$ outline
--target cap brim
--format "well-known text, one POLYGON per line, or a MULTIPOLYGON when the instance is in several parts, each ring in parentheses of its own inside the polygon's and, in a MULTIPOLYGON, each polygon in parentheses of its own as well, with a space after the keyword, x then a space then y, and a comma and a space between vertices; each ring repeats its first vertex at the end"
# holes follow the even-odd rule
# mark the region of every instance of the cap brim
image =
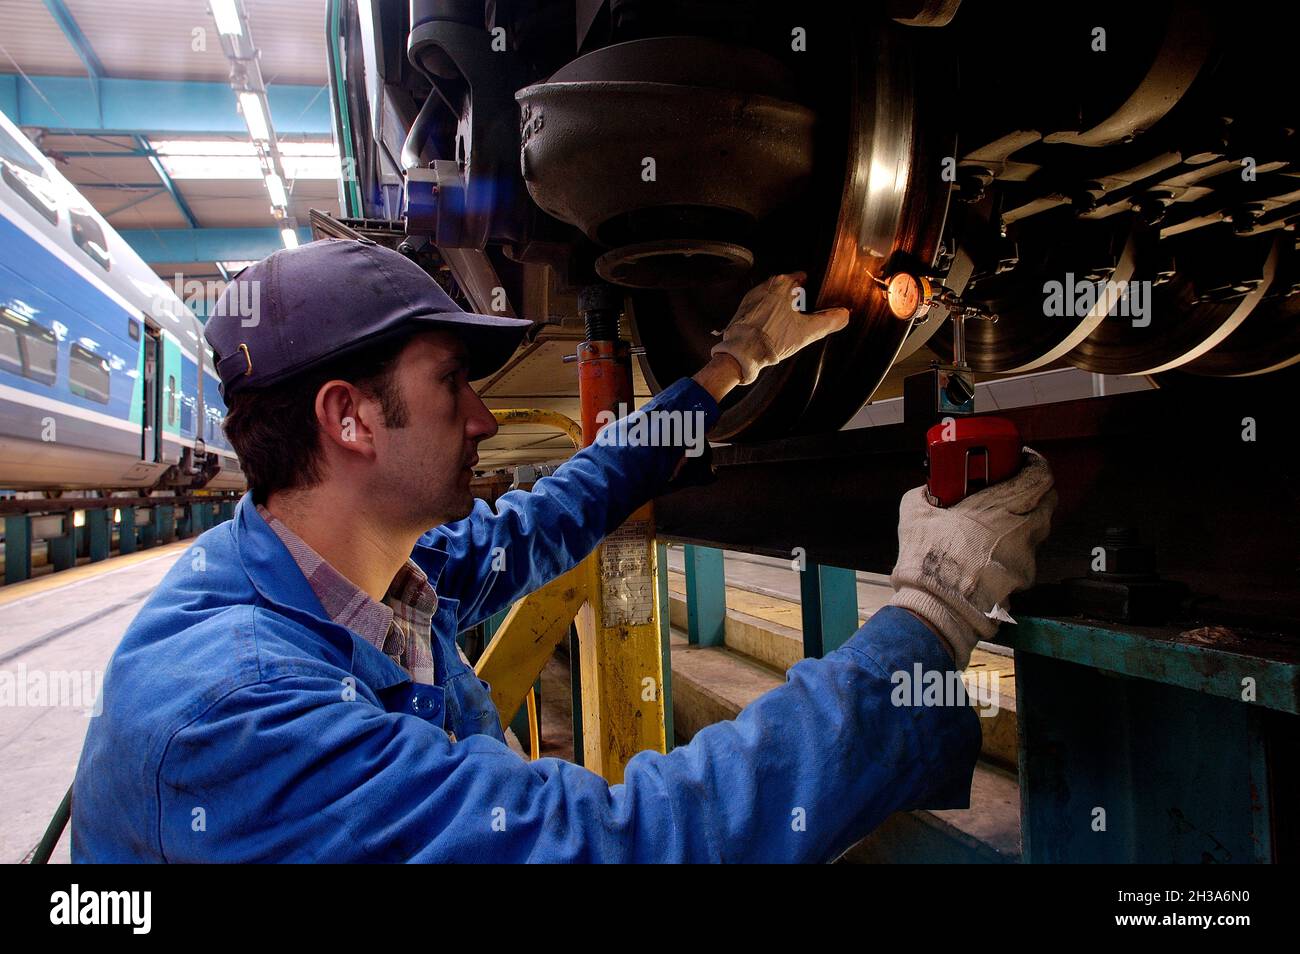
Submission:
POLYGON ((411 324, 432 328, 442 328, 457 334, 465 343, 468 351, 470 379, 476 381, 490 376, 504 367, 524 340, 527 333, 535 323, 529 320, 462 312, 453 315, 441 314, 422 316, 411 319, 411 324))

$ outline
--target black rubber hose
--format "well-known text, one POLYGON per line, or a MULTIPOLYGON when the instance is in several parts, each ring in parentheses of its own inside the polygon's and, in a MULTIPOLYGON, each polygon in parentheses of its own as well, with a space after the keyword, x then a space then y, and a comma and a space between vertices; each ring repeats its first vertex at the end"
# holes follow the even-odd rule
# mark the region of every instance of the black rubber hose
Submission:
POLYGON ((421 166, 421 157, 437 108, 442 104, 438 93, 435 89, 427 97, 404 141, 401 153, 401 162, 404 171, 421 166))
POLYGON ((46 864, 51 856, 69 822, 72 792, 70 786, 35 850, 30 864, 46 864))

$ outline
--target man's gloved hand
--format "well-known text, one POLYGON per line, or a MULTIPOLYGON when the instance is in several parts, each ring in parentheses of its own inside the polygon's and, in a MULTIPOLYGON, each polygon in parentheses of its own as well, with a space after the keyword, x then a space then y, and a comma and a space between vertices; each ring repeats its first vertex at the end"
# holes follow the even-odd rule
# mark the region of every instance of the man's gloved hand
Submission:
POLYGON ((742 386, 753 383, 760 371, 789 357, 808 345, 847 326, 849 310, 842 307, 830 308, 809 314, 795 309, 795 292, 807 278, 806 273, 799 272, 773 276, 749 291, 742 300, 735 315, 724 331, 722 339, 711 350, 712 354, 726 353, 740 365, 742 386))
POLYGON ((900 506, 899 557, 890 579, 896 593, 890 603, 912 611, 931 625, 949 645, 959 670, 966 666, 977 640, 993 636, 1000 622, 985 615, 997 604, 1004 604, 1010 592, 1029 587, 1035 576, 1035 548, 1048 534, 1057 497, 1050 468, 1043 457, 1026 447, 1022 470, 1008 480, 982 490, 945 509, 932 506, 924 498, 924 488, 915 488, 903 496, 900 506))

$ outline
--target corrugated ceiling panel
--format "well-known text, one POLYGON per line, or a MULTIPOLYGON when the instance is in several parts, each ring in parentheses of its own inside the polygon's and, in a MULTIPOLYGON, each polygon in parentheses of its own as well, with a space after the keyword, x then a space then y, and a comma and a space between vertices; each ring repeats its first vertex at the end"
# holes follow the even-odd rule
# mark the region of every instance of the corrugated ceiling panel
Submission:
POLYGON ((70 180, 78 184, 89 183, 132 183, 157 182, 158 178, 148 160, 142 157, 108 158, 78 158, 74 157, 63 163, 57 163, 60 172, 70 180))
POLYGON ((5 0, 0 14, 3 18, 3 28, 0 32, 0 72, 24 72, 34 75, 86 75, 85 68, 58 25, 40 0, 5 0))
POLYGON ((255 193, 251 195, 234 193, 226 197, 196 197, 182 189, 182 193, 202 227, 219 228, 271 227, 275 224, 270 212, 270 201, 263 188, 260 196, 255 193))
POLYGON ((267 83, 325 84, 327 80, 327 55, 325 38, 326 0, 245 0, 252 36, 262 53, 262 72, 267 83))
POLYGON ((87 151, 103 152, 132 150, 136 148, 135 144, 129 137, 115 136, 82 136, 46 134, 41 137, 39 147, 48 154, 52 152, 87 151))
MULTIPOLYGON (((230 71, 214 23, 204 0, 133 0, 129 3, 106 3, 101 0, 66 0, 68 6, 110 76, 188 80, 226 81, 230 71)), ((325 25, 325 0, 247 0, 250 33, 262 52, 261 65, 266 82, 324 84, 326 80, 325 25)))
POLYGON ((142 229, 162 229, 187 228, 188 224, 169 195, 164 192, 119 212, 112 211, 127 206, 136 195, 118 193, 106 199, 93 198, 96 206, 114 228, 119 230, 142 229))
MULTIPOLYGON (((66 0, 67 6, 110 76, 227 82, 230 69, 205 0, 66 0), (195 44, 195 28, 202 28, 205 44, 195 44)), ((245 0, 252 35, 261 52, 261 66, 267 83, 326 84, 325 0, 245 0)), ((118 229, 181 229, 188 224, 166 192, 150 197, 139 191, 95 187, 107 183, 157 183, 151 164, 143 158, 76 158, 58 164, 60 169, 118 229)), ((12 72, 18 67, 33 75, 85 75, 84 66, 41 0, 0 0, 0 72, 12 72)), ((262 180, 225 181, 180 180, 176 185, 204 227, 269 227, 275 224, 262 180)), ((292 184, 290 211, 305 225, 308 209, 319 208, 337 214, 337 183, 329 180, 300 180, 292 184)), ((134 149, 132 141, 120 137, 46 136, 41 145, 49 153, 134 149)), ((213 263, 170 263, 157 268, 168 279, 178 270, 202 276, 217 274, 213 263)))
POLYGON ((208 179, 183 179, 176 182, 186 200, 219 199, 243 199, 256 198, 265 199, 269 207, 269 198, 263 179, 230 179, 226 180, 208 179))
POLYGON ((221 48, 218 35, 204 0, 134 0, 128 3, 106 3, 101 0, 64 0, 110 76, 141 78, 224 81, 229 76, 229 67, 221 48), (203 30, 200 44, 195 38, 195 29, 203 30))
MULTIPOLYGON (((271 227, 276 223, 271 213, 270 198, 262 180, 182 180, 176 185, 203 227, 271 227)), ((338 214, 337 190, 332 182, 317 180, 303 180, 296 185, 290 196, 290 214, 297 217, 300 225, 305 225, 309 209, 315 208, 338 214)))

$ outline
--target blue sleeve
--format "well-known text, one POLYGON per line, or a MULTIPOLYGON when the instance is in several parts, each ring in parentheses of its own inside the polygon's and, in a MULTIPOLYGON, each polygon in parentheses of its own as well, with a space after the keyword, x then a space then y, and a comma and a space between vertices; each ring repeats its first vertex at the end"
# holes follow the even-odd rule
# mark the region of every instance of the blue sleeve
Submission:
POLYGON ((713 397, 691 378, 684 378, 659 394, 644 407, 604 428, 597 442, 579 452, 548 477, 538 480, 531 491, 510 491, 496 500, 496 513, 485 501, 477 500, 469 517, 434 529, 422 536, 415 552, 418 563, 420 546, 446 549, 448 555, 436 587, 438 594, 459 601, 458 630, 463 630, 502 609, 575 566, 639 507, 664 491, 685 451, 683 443, 648 442, 646 435, 657 433, 704 443, 704 434, 718 418, 719 408, 713 397))
POLYGON ((624 783, 612 786, 581 766, 554 759, 526 762, 497 741, 478 734, 452 744, 442 730, 413 715, 386 712, 364 693, 350 700, 339 692, 343 670, 294 668, 232 692, 171 739, 158 774, 160 851, 170 861, 672 862, 681 861, 824 861, 832 859, 898 809, 965 805, 980 740, 977 716, 967 704, 921 705, 895 692, 895 672, 950 673, 952 663, 929 628, 905 611, 888 606, 877 614, 837 652, 792 666, 785 684, 761 696, 734 720, 712 725, 669 754, 640 752, 627 765, 624 783))

